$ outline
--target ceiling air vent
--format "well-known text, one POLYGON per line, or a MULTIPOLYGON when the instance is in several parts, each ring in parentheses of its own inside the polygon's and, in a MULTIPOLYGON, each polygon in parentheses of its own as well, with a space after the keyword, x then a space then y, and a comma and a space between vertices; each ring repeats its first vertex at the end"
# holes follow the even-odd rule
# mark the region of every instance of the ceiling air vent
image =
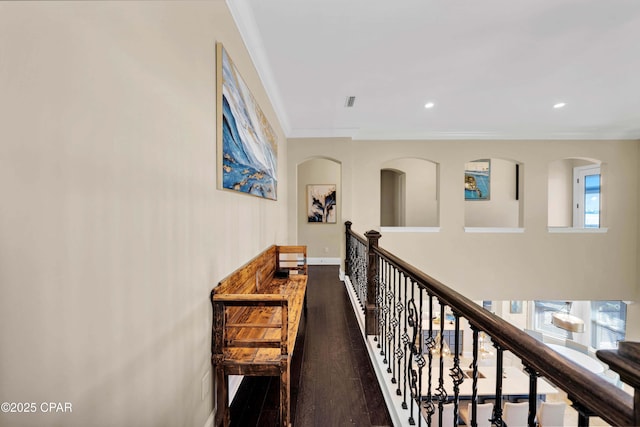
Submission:
POLYGON ((353 106, 355 102, 356 97, 354 96, 348 96, 346 99, 345 103, 345 107, 353 107, 353 106))

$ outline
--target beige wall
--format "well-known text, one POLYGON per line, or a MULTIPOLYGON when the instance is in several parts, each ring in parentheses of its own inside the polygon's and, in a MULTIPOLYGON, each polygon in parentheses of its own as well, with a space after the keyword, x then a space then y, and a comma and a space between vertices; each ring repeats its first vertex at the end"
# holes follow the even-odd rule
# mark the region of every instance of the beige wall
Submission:
POLYGON ((339 258, 341 254, 341 241, 344 234, 344 228, 341 217, 341 164, 331 160, 318 158, 306 161, 298 166, 297 181, 297 214, 290 217, 297 218, 298 226, 298 244, 307 245, 307 255, 311 258, 339 258), (337 201, 336 208, 336 223, 309 223, 307 219, 307 185, 335 184, 337 189, 336 196, 337 201))
MULTIPOLYGON (((404 206, 404 219, 403 217, 400 225, 410 227, 437 227, 439 219, 437 185, 438 180, 437 175, 437 164, 427 160, 412 158, 404 158, 400 159, 395 159, 385 163, 381 168, 388 169, 392 169, 404 172, 404 193, 401 202, 404 206)), ((383 205, 380 210, 384 209, 383 205)))
POLYGON ((211 370, 210 354, 212 318, 209 291, 220 279, 272 243, 287 243, 287 212, 286 140, 224 1, 186 2, 2 2, 0 10, 0 285, 0 402, 72 402, 72 414, 0 414, 0 426, 203 426, 212 410, 212 394, 201 400, 201 381, 211 370), (215 41, 223 42, 280 138, 278 202, 216 190, 215 41))
MULTIPOLYGON (((520 204, 523 199, 517 200, 515 198, 516 193, 515 188, 516 183, 515 172, 515 162, 508 160, 492 158, 490 168, 490 200, 469 200, 465 201, 465 221, 464 225, 468 227, 489 227, 516 228, 520 226, 519 222, 520 218, 519 214, 520 204)), ((460 178, 460 182, 463 182, 463 178, 460 178)))
POLYGON ((289 140, 289 161, 291 165, 314 155, 331 157, 351 166, 343 168, 343 180, 352 184, 343 186, 342 200, 349 200, 354 209, 343 209, 343 219, 352 221, 354 229, 360 233, 379 228, 380 168, 391 159, 402 157, 427 157, 440 165, 440 233, 383 233, 380 244, 435 277, 473 299, 511 300, 548 299, 610 299, 637 300, 638 280, 638 215, 630 206, 638 206, 638 141, 378 141, 318 140, 289 140), (479 158, 512 159, 521 164, 523 233, 464 233, 465 205, 461 184, 465 161, 479 158), (550 162, 565 158, 594 158, 603 161, 603 225, 609 232, 598 234, 550 234, 547 230, 548 171, 550 162))

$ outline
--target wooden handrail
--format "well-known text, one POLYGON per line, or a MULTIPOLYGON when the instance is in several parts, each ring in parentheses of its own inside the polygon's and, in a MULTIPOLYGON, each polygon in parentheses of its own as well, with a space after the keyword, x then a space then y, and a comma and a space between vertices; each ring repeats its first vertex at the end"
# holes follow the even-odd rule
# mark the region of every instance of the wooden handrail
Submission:
MULTIPOLYGON (((609 423, 623 426, 636 425, 638 408, 634 409, 634 398, 611 383, 603 381, 601 377, 565 358, 546 345, 494 314, 484 309, 470 299, 450 288, 381 247, 369 245, 369 249, 393 266, 452 309, 457 314, 467 319, 470 325, 486 333, 502 348, 511 352, 522 360, 523 364, 535 371, 564 391, 574 403, 600 417, 609 423)), ((347 227, 347 232, 362 242, 368 241, 347 227)), ((639 372, 635 372, 636 382, 639 372)))

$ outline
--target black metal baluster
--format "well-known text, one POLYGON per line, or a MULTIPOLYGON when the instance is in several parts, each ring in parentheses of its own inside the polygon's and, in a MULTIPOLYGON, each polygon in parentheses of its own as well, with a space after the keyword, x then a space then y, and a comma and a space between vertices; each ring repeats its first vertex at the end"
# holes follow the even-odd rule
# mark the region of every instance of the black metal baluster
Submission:
POLYGON ((379 268, 377 274, 377 282, 375 288, 375 296, 376 306, 375 317, 375 321, 378 325, 376 333, 373 340, 377 343, 377 347, 380 348, 381 336, 381 306, 381 285, 383 274, 383 268, 382 261, 378 263, 379 268))
MULTIPOLYGON (((386 271, 386 263, 384 264, 381 263, 381 279, 379 282, 378 290, 379 290, 378 296, 379 316, 379 327, 378 325, 379 337, 378 348, 380 348, 380 355, 385 357, 384 340, 384 316, 385 286, 384 286, 386 271)), ((383 362, 386 363, 386 357, 383 362)))
POLYGON ((397 372, 398 377, 396 395, 401 396, 402 394, 400 377, 401 369, 401 364, 404 353, 402 346, 402 335, 400 332, 400 325, 403 308, 402 297, 402 279, 404 276, 402 272, 398 271, 398 284, 396 293, 397 297, 395 308, 396 312, 396 317, 395 334, 397 337, 395 353, 397 364, 394 368, 394 376, 397 372))
POLYGON ((445 312, 445 307, 441 300, 439 300, 440 306, 440 331, 439 352, 439 370, 438 387, 435 395, 438 401, 439 423, 439 427, 442 427, 443 406, 447 399, 447 393, 444 387, 444 362, 443 358, 444 346, 444 334, 445 312))
MULTIPOLYGON (((402 336, 402 340, 404 347, 404 369, 402 370, 403 374, 403 397, 402 408, 407 410, 407 372, 408 368, 407 359, 407 354, 409 351, 409 343, 410 339, 408 333, 408 310, 404 310, 404 332, 402 336)), ((408 302, 408 278, 406 275, 404 278, 404 300, 408 302)))
MULTIPOLYGON (((419 368, 418 381, 418 408, 422 408, 422 387, 423 369, 426 364, 424 357, 421 351, 420 352, 416 345, 416 354, 417 364, 419 368)), ((418 318, 417 329, 418 337, 422 335, 423 315, 423 288, 419 286, 419 314, 418 318)), ((418 426, 421 426, 422 417, 420 415, 418 418, 418 426)))
POLYGON ((359 298, 362 311, 366 314, 367 290, 367 262, 368 258, 367 249, 366 245, 365 245, 360 242, 358 246, 359 248, 360 255, 359 257, 361 261, 359 264, 359 282, 357 291, 359 298))
POLYGON ((572 407, 578 412, 578 427, 589 427, 590 417, 594 415, 593 413, 581 404, 576 401, 572 396, 567 396, 572 403, 572 407))
POLYGON ((457 423, 459 408, 459 387, 464 380, 464 375, 460 367, 460 358, 459 360, 460 348, 459 336, 460 330, 460 318, 459 313, 453 312, 455 320, 455 326, 454 331, 455 335, 454 340, 454 349, 453 366, 450 370, 450 375, 453 381, 454 401, 454 421, 457 423))
POLYGON ((389 281, 387 285, 389 292, 387 295, 388 316, 387 321, 388 332, 387 339, 387 348, 388 360, 387 373, 392 374, 392 384, 395 384, 395 378, 393 374, 394 358, 394 351, 393 351, 395 340, 395 329, 393 324, 395 316, 395 293, 396 271, 395 267, 389 264, 389 281))
POLYGON ((472 379, 472 397, 471 401, 472 405, 471 412, 471 427, 477 427, 477 407, 478 393, 477 389, 478 377, 478 354, 479 334, 478 330, 475 326, 471 325, 473 336, 473 347, 472 364, 471 366, 473 378, 472 379))
POLYGON ((494 346, 497 350, 496 365, 496 378, 495 401, 493 413, 492 423, 497 427, 502 427, 504 424, 502 418, 503 411, 502 410, 502 391, 503 369, 503 349, 498 343, 494 342, 494 346))
POLYGON ((433 354, 436 344, 433 334, 433 296, 429 294, 429 323, 428 336, 422 350, 427 352, 428 362, 428 387, 425 407, 427 414, 427 420, 428 426, 431 426, 431 420, 432 416, 435 412, 435 407, 433 403, 432 389, 433 361, 433 354), (423 350, 425 346, 427 350, 423 350))
POLYGON ((391 279, 390 267, 389 263, 386 263, 386 271, 384 287, 384 303, 383 301, 384 309, 384 326, 383 324, 384 332, 384 337, 383 346, 384 358, 383 363, 388 364, 390 359, 388 350, 389 344, 389 319, 390 315, 389 304, 390 286, 389 286, 391 279))
POLYGON ((536 420, 535 420, 537 408, 537 379, 539 375, 537 371, 532 368, 528 366, 525 366, 525 370, 529 375, 529 402, 528 425, 530 427, 536 427, 536 420))
MULTIPOLYGON (((411 339, 410 343, 411 357, 409 357, 409 362, 408 371, 410 384, 411 396, 412 400, 416 398, 418 394, 417 387, 417 373, 413 367, 414 358, 417 351, 416 345, 417 333, 417 320, 416 316, 417 312, 414 299, 415 295, 415 281, 411 288, 411 299, 407 302, 408 324, 412 330, 411 333, 411 339)), ((410 425, 415 425, 414 414, 414 405, 412 404, 410 408, 410 415, 408 420, 410 425)))

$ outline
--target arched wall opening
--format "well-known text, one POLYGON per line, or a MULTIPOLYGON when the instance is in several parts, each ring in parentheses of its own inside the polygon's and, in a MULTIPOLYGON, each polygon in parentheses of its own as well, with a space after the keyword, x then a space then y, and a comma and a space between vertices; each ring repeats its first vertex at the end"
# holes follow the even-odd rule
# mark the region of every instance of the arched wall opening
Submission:
POLYGON ((524 228, 523 219, 524 204, 523 183, 524 170, 522 164, 512 159, 490 158, 471 160, 465 163, 464 192, 465 196, 465 227, 494 228, 524 228))
POLYGON ((318 264, 327 263, 339 263, 344 229, 342 218, 342 164, 336 160, 325 158, 312 158, 297 164, 297 210, 296 215, 298 244, 306 245, 309 262, 318 264), (330 192, 335 190, 335 198, 331 202, 330 192))
POLYGON ((385 162, 380 171, 380 225, 384 227, 439 227, 438 167, 437 163, 427 160, 415 158, 402 158, 385 162))
POLYGON ((589 158, 565 158, 549 162, 548 173, 548 227, 563 228, 584 228, 589 226, 584 224, 585 207, 584 192, 580 193, 580 186, 585 187, 579 176, 581 171, 593 170, 593 174, 597 174, 597 201, 593 195, 595 203, 587 208, 587 217, 590 211, 597 211, 598 221, 597 228, 602 228, 602 222, 600 216, 602 209, 601 184, 602 164, 600 160, 589 158), (578 218, 579 212, 583 215, 581 222, 578 218))

